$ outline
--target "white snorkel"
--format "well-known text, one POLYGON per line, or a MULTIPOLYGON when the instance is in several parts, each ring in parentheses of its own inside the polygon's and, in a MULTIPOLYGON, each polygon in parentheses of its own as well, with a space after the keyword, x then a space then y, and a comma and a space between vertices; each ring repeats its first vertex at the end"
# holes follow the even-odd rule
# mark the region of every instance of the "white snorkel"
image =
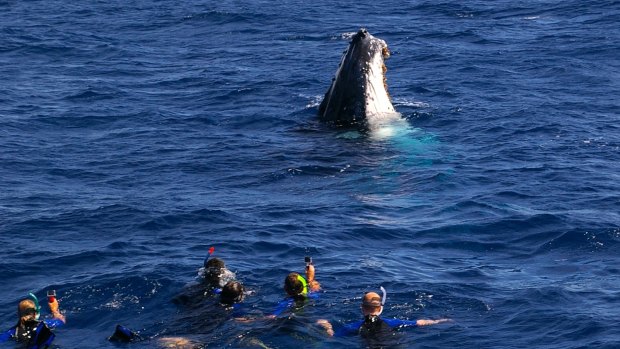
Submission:
POLYGON ((382 286, 380 286, 380 290, 382 291, 382 295, 381 306, 384 306, 386 301, 387 293, 384 287, 382 286))
POLYGON ((383 311, 387 296, 387 293, 384 287, 380 286, 382 294, 381 298, 376 292, 369 292, 365 294, 362 303, 362 311, 364 314, 366 320, 373 322, 377 320, 383 311))

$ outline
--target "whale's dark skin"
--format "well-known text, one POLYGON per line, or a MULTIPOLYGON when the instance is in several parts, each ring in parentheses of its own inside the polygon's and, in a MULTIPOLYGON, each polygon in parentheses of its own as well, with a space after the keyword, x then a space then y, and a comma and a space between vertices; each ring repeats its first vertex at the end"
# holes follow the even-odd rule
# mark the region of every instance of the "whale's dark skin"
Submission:
POLYGON ((384 113, 396 113, 391 103, 386 84, 384 59, 390 56, 385 41, 374 37, 364 29, 360 29, 352 38, 348 48, 344 53, 339 67, 329 89, 319 107, 319 119, 326 122, 332 123, 337 126, 350 126, 354 125, 367 126, 369 118, 384 113))

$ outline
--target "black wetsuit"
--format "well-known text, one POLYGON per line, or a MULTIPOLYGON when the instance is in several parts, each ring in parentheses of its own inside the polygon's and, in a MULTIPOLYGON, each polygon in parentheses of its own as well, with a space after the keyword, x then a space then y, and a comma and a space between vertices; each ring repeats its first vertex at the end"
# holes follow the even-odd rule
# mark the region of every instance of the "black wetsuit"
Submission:
POLYGON ((0 343, 13 339, 19 343, 24 344, 24 347, 28 349, 44 349, 49 347, 56 336, 50 329, 64 324, 61 320, 55 319, 39 321, 34 320, 26 322, 24 327, 15 326, 4 333, 0 334, 0 343))
POLYGON ((362 320, 348 324, 336 331, 335 336, 359 335, 365 340, 366 348, 399 348, 400 337, 394 329, 400 326, 417 326, 417 321, 402 320, 396 319, 383 319, 378 316, 367 316, 362 320))

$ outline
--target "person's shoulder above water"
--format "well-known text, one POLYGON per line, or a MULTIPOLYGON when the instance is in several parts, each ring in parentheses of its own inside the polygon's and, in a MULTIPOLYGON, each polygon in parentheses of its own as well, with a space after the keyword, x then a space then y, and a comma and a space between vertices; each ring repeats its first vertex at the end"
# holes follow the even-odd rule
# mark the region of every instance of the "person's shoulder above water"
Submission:
POLYGON ((332 324, 326 319, 317 320, 317 324, 323 328, 329 336, 341 336, 361 334, 364 337, 378 335, 382 333, 388 332, 392 329, 397 327, 416 326, 422 326, 438 324, 450 321, 450 319, 445 319, 431 320, 427 319, 411 320, 389 319, 384 319, 380 317, 383 311, 387 295, 385 289, 381 286, 382 296, 375 292, 368 292, 362 297, 361 311, 365 319, 351 323, 346 324, 334 332, 332 324))
POLYGON ((65 316, 59 311, 59 307, 54 290, 52 293, 48 293, 48 305, 53 318, 49 319, 39 320, 41 308, 37 298, 34 294, 30 293, 28 297, 20 301, 17 307, 18 320, 16 325, 0 335, 0 342, 5 342, 12 339, 20 343, 24 343, 29 348, 46 348, 51 344, 55 337, 55 333, 50 330, 63 325, 67 322, 65 316))
POLYGON ((296 306, 302 307, 308 299, 318 299, 321 287, 319 282, 315 280, 315 268, 310 257, 306 257, 305 261, 306 263, 306 277, 296 272, 289 273, 285 278, 283 288, 286 294, 286 298, 278 302, 274 310, 270 314, 261 317, 251 318, 244 317, 244 318, 237 319, 238 321, 249 322, 262 319, 274 319, 276 318, 286 311, 295 307, 296 306))

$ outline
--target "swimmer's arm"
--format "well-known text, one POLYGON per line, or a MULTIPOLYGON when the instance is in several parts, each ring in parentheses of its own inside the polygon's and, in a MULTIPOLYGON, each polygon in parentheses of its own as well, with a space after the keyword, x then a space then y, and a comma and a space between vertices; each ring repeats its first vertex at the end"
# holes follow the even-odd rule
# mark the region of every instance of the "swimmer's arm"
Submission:
MULTIPOLYGON (((54 319, 61 321, 63 325, 64 324, 66 323, 66 319, 64 315, 62 315, 59 311, 59 307, 58 302, 55 298, 52 302, 48 302, 48 305, 52 314, 54 319)), ((54 325, 57 326, 59 325, 54 325)))
POLYGON ((49 319, 43 320, 43 321, 48 328, 52 329, 56 328, 61 327, 65 324, 62 320, 54 318, 53 319, 49 319))
POLYGON ((270 314, 272 315, 268 315, 260 317, 255 317, 253 318, 245 316, 237 317, 233 318, 236 322, 245 323, 251 323, 256 321, 271 320, 275 319, 278 317, 276 315, 270 314))
POLYGON ((159 344, 164 348, 179 349, 188 349, 195 348, 200 343, 196 343, 183 337, 163 337, 158 339, 159 344))
POLYGON ((247 312, 242 309, 242 304, 237 303, 233 305, 233 311, 232 316, 235 321, 243 323, 250 323, 255 321, 272 319, 276 317, 275 315, 260 316, 256 316, 252 317, 247 315, 247 312))
POLYGON ((15 333, 15 329, 13 328, 12 328, 0 334, 0 343, 6 342, 7 341, 13 337, 15 333))
POLYGON ((424 326, 437 324, 449 321, 451 321, 450 319, 428 320, 429 319, 413 320, 388 319, 384 319, 382 320, 391 327, 395 327, 404 326, 404 327, 411 326, 424 326))
POLYGON ((416 325, 418 326, 422 326, 433 325, 447 322, 451 322, 452 320, 447 318, 443 318, 443 319, 432 320, 428 319, 421 319, 416 321, 416 325))
POLYGON ((321 287, 319 282, 314 279, 315 277, 315 269, 314 265, 311 264, 306 267, 306 276, 307 278, 310 291, 314 292, 319 291, 321 287))
POLYGON ((358 333, 359 329, 363 323, 363 320, 347 324, 339 328, 339 329, 334 332, 333 327, 329 321, 324 319, 319 319, 321 320, 317 320, 317 324, 323 328, 326 332, 328 336, 340 337, 354 335, 358 333))
POLYGON ((291 298, 286 298, 278 303, 274 310, 271 314, 260 317, 251 318, 246 316, 234 316, 235 321, 240 322, 246 323, 253 322, 259 320, 271 320, 275 319, 286 310, 292 307, 295 301, 291 298))
POLYGON ((324 319, 318 319, 316 323, 326 331, 327 335, 331 337, 335 335, 333 328, 331 324, 328 320, 324 319))

